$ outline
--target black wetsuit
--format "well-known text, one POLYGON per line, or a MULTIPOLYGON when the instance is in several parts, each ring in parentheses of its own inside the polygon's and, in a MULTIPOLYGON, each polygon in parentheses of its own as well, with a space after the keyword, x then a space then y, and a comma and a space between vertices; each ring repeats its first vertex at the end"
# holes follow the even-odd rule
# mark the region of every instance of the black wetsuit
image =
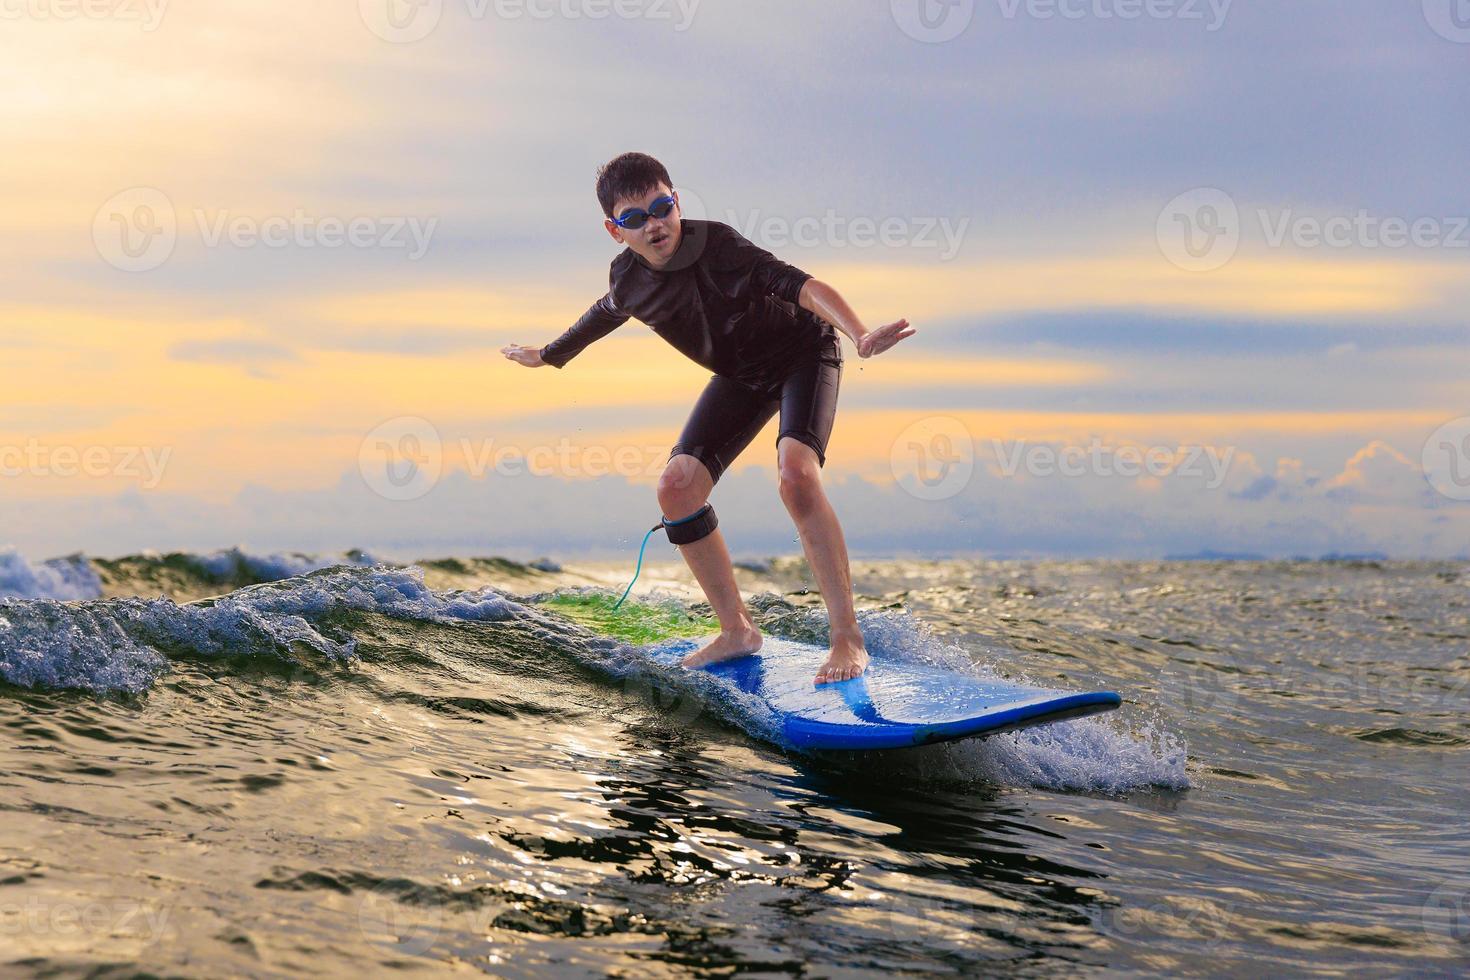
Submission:
POLYGON ((812 447, 823 464, 834 417, 842 363, 840 340, 834 326, 797 305, 800 291, 810 275, 776 258, 722 222, 682 219, 680 245, 664 269, 655 269, 627 247, 610 264, 609 290, 572 327, 540 351, 543 361, 560 368, 587 346, 635 316, 678 350, 714 373, 695 406, 670 457, 685 452, 703 461, 715 481, 779 409, 781 420, 778 438, 790 435, 812 447))

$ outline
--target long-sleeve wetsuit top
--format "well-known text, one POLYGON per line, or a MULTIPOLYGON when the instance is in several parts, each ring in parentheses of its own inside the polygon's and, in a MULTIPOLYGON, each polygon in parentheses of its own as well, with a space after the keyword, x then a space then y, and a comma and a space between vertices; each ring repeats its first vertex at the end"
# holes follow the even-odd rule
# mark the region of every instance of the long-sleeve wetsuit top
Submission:
POLYGON ((841 350, 834 326, 796 305, 802 287, 811 276, 747 240, 731 226, 717 221, 681 219, 681 242, 664 269, 655 269, 629 247, 611 262, 608 293, 594 303, 572 327, 540 351, 543 362, 560 368, 590 344, 635 317, 683 354, 716 374, 757 389, 780 381, 799 357, 823 348, 841 350))

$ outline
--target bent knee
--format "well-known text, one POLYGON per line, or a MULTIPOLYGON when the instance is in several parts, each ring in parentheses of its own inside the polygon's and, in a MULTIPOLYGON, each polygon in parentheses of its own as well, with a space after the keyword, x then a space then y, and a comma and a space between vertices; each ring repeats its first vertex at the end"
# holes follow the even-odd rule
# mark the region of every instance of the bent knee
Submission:
POLYGON ((778 471, 778 490, 783 500, 793 506, 803 506, 811 504, 822 496, 822 487, 820 470, 814 462, 807 461, 792 462, 781 465, 778 471))
POLYGON ((664 469, 657 484, 657 498, 665 516, 676 519, 696 510, 705 503, 712 488, 713 481, 706 466, 694 456, 682 454, 675 456, 664 469))

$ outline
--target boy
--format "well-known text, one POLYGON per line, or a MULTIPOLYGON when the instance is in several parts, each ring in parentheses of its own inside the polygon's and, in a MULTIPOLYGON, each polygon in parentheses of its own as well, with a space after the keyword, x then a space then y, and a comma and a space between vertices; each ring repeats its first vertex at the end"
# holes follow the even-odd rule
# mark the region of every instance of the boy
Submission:
POLYGON ((833 325, 853 340, 861 358, 881 353, 916 331, 903 319, 869 331, 836 291, 750 242, 725 223, 683 219, 668 171, 652 156, 627 152, 598 170, 596 189, 610 237, 627 247, 610 264, 610 289, 565 333, 540 349, 511 344, 501 349, 507 358, 529 367, 562 366, 588 345, 635 317, 695 362, 714 372, 694 407, 660 479, 657 492, 669 540, 677 545, 721 623, 721 635, 682 661, 693 668, 759 651, 762 641, 739 592, 727 549, 708 497, 722 474, 779 409, 778 462, 779 493, 795 524, 828 611, 831 649, 814 680, 818 684, 847 680, 863 673, 869 660, 853 607, 848 559, 841 527, 824 493, 820 475, 833 422, 842 364, 841 344, 833 325))

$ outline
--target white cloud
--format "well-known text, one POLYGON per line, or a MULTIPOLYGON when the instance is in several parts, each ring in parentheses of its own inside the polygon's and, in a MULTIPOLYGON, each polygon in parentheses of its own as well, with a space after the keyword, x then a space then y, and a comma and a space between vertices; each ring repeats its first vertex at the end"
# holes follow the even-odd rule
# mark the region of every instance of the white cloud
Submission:
MULTIPOLYGON (((1269 489, 1255 495, 1208 489, 1204 478, 1002 477, 978 467, 960 493, 942 501, 919 500, 897 487, 830 470, 825 480, 852 554, 1152 557, 1209 550, 1283 557, 1378 550, 1399 558, 1470 556, 1470 506, 1425 498, 1414 464, 1386 443, 1372 442, 1350 457, 1331 481, 1317 481, 1299 459, 1282 457, 1269 475, 1249 456, 1239 462, 1246 487, 1268 477, 1269 489)), ((358 546, 397 559, 496 554, 519 558, 634 558, 643 535, 660 517, 652 486, 614 477, 580 481, 528 476, 472 478, 455 470, 420 499, 397 502, 374 496, 354 467, 336 486, 314 491, 281 491, 251 486, 223 504, 185 496, 132 492, 105 498, 53 498, 25 502, 26 522, 0 526, 0 537, 14 541, 32 559, 82 549, 97 556, 151 549, 202 550, 225 546, 331 552, 358 546)), ((801 552, 798 537, 779 499, 771 468, 752 467, 725 475, 712 498, 732 552, 739 558, 801 552)), ((656 534, 649 548, 670 558, 674 549, 656 534)))
POLYGON ((1425 480, 1420 466, 1385 442, 1376 439, 1348 459, 1342 471, 1322 484, 1322 495, 1332 499, 1348 502, 1433 503, 1434 493, 1425 480))

